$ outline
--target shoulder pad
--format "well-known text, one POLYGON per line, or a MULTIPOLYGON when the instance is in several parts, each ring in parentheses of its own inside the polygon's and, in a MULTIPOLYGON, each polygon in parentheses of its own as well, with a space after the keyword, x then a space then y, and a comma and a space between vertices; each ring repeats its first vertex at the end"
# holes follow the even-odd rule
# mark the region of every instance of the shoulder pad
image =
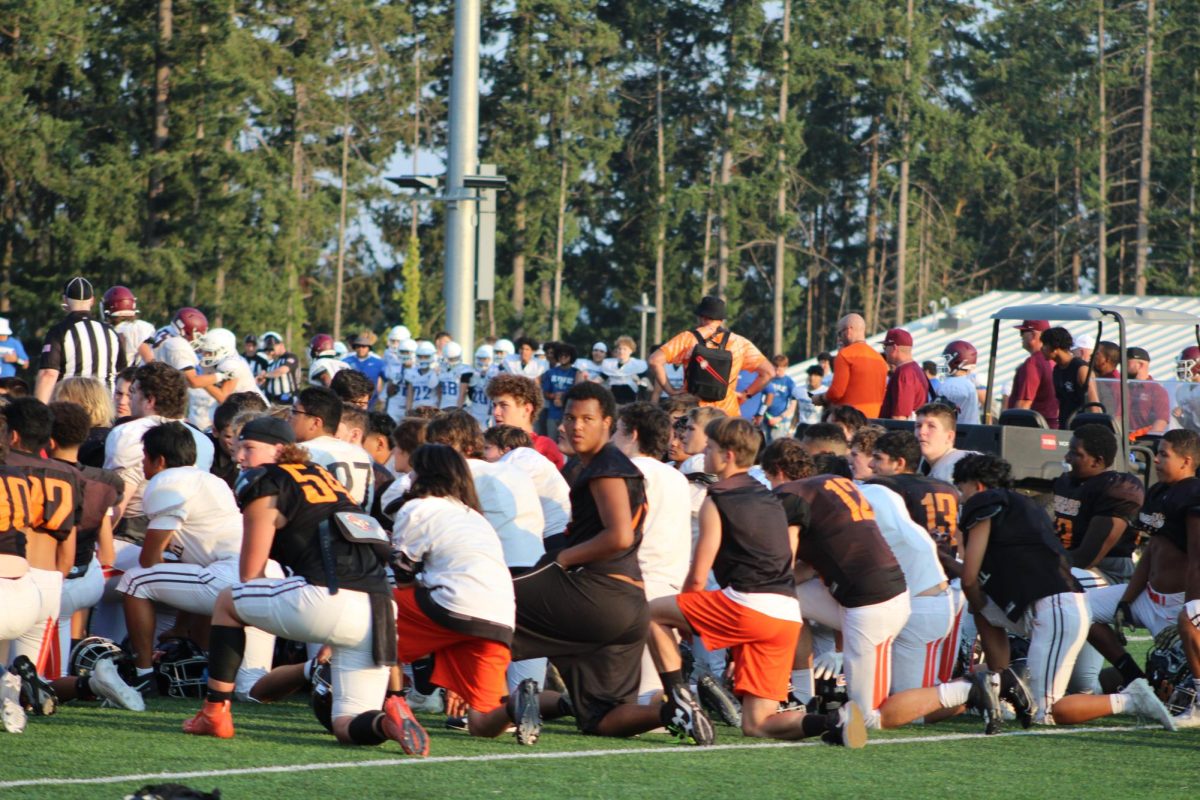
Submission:
POLYGON ((242 502, 244 494, 248 494, 267 474, 269 470, 269 466, 261 466, 240 472, 236 481, 235 488, 235 494, 239 502, 242 502))
POLYGON ((152 519, 161 516, 175 516, 182 517, 188 500, 188 495, 176 481, 171 481, 152 487, 152 491, 147 491, 143 499, 144 514, 152 519))

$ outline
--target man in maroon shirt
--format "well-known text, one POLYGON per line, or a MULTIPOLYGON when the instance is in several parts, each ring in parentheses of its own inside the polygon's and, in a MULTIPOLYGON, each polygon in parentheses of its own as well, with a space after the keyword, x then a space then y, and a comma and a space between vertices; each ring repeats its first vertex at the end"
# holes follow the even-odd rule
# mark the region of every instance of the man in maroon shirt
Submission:
POLYGON ((1131 433, 1138 435, 1144 433, 1161 433, 1167 429, 1171 412, 1169 395, 1165 389, 1151 377, 1149 369, 1150 359, 1148 352, 1142 347, 1131 347, 1126 350, 1129 373, 1128 389, 1130 404, 1129 410, 1131 433))
POLYGON ((930 383, 920 364, 913 359, 912 353, 913 341, 911 333, 901 328, 893 328, 886 334, 883 344, 885 359, 892 368, 880 412, 880 419, 912 419, 915 410, 931 400, 930 383))
POLYGON ((1051 328, 1046 320, 1026 320, 1014 328, 1020 332, 1023 348, 1031 355, 1017 368, 1008 402, 1008 408, 1030 408, 1039 412, 1051 426, 1058 421, 1059 409, 1053 381, 1053 363, 1041 352, 1041 333, 1051 328))

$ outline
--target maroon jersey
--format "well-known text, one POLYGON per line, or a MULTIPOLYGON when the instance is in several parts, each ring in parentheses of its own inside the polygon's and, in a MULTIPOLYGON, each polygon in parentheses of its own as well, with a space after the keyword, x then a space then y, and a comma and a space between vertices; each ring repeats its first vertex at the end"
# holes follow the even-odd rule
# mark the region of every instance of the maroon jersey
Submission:
POLYGON ((1037 411, 1052 425, 1059 419, 1059 405, 1054 386, 1053 375, 1053 363, 1039 351, 1030 355, 1016 371, 1012 388, 1008 401, 1008 408, 1016 407, 1018 401, 1025 400, 1032 401, 1031 409, 1037 411))
POLYGON ((859 607, 887 601, 907 590, 903 574, 895 557, 876 524, 873 508, 850 479, 832 475, 822 475, 786 483, 776 488, 788 517, 788 524, 800 527, 797 558, 813 566, 833 596, 844 607, 859 607))

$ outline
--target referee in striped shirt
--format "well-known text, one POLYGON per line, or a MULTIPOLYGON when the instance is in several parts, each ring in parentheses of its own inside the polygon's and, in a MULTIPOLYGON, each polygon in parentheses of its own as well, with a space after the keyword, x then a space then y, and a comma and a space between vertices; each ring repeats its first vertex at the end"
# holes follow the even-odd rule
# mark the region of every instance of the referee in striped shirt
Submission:
POLYGON ((63 307, 68 312, 65 318, 49 330, 43 342, 35 388, 35 396, 44 402, 49 402, 55 385, 61 378, 78 377, 91 377, 102 381, 112 392, 117 374, 128 365, 120 337, 111 326, 90 316, 95 297, 92 284, 84 277, 73 277, 65 286, 63 292, 63 307))

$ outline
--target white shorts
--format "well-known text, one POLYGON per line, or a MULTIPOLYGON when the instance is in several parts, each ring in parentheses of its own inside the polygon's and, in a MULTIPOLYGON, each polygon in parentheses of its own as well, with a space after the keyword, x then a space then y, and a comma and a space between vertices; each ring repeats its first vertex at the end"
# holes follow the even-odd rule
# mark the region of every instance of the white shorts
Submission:
POLYGON ((953 631, 955 644, 957 640, 955 625, 960 608, 954 593, 948 589, 937 595, 912 597, 910 614, 907 622, 893 643, 891 690, 892 694, 909 689, 933 686, 940 682, 942 656, 953 631))
POLYGON ((33 626, 38 619, 42 606, 41 594, 37 582, 27 573, 19 578, 12 579, 0 578, 0 608, 4 609, 0 616, 0 642, 6 642, 17 638, 33 626))
POLYGON ((369 596, 364 592, 342 589, 336 594, 330 594, 327 588, 310 585, 301 576, 284 579, 263 578, 233 585, 232 590, 235 611, 244 622, 279 636, 297 641, 329 644, 332 648, 333 718, 382 708, 389 677, 389 667, 375 665, 372 654, 371 614, 369 596))
POLYGON ((7 657, 10 664, 17 656, 24 655, 37 665, 41 675, 50 680, 61 676, 62 661, 66 655, 59 652, 57 626, 61 602, 62 587, 64 580, 62 573, 55 570, 44 570, 30 567, 27 577, 37 586, 40 600, 34 622, 14 638, 7 657))
POLYGON ((59 615, 61 619, 68 619, 77 611, 95 606, 101 599, 104 589, 104 579, 101 567, 98 560, 93 558, 87 571, 83 576, 64 580, 62 588, 60 610, 59 615))
MULTIPOLYGON (((1161 594, 1149 585, 1131 602, 1131 609, 1135 622, 1149 631, 1153 637, 1165 628, 1177 624, 1179 616, 1185 605, 1185 593, 1161 594)), ((1119 584, 1088 592, 1087 597, 1093 621, 1109 624, 1113 622, 1117 606, 1128 586, 1119 584)))
POLYGON ((841 630, 842 622, 842 607, 833 596, 820 578, 813 578, 796 586, 796 594, 799 601, 802 617, 805 623, 814 622, 833 630, 841 630))
MULTIPOLYGON (((1102 689, 1098 680, 1105 663, 1105 659, 1092 645, 1085 643, 1077 657, 1068 688, 1068 693, 1102 694, 1102 689)), ((1071 569, 1071 573, 1079 582, 1087 594, 1090 604, 1091 593, 1107 587, 1114 582, 1110 577, 1098 569, 1085 569, 1076 567, 1071 569)))
POLYGON ((859 704, 867 719, 868 727, 878 728, 880 719, 878 709, 887 698, 892 684, 891 667, 893 643, 907 623, 910 613, 910 598, 906 591, 893 598, 873 605, 842 609, 843 665, 849 698, 859 704))

